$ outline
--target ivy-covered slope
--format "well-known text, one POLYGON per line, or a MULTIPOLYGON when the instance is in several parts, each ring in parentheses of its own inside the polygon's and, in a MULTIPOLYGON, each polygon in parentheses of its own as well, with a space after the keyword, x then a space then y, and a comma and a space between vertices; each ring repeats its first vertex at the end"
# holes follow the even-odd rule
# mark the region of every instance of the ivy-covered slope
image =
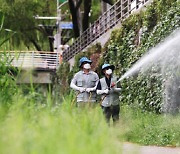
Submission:
MULTIPOLYGON (((130 17, 122 23, 122 27, 117 30, 113 32, 109 42, 108 41, 107 50, 108 51, 105 55, 105 61, 113 64, 118 68, 116 73, 120 76, 124 74, 137 60, 151 48, 155 46, 171 33, 174 30, 180 27, 180 2, 173 0, 156 0, 144 11, 130 17), (140 28, 144 29, 139 42, 139 32, 140 28)), ((144 76, 138 75, 137 77, 126 80, 122 82, 123 91, 122 92, 122 102, 130 104, 135 103, 144 110, 149 110, 153 111, 160 112, 162 99, 162 84, 160 75, 158 77, 151 75, 144 76)))

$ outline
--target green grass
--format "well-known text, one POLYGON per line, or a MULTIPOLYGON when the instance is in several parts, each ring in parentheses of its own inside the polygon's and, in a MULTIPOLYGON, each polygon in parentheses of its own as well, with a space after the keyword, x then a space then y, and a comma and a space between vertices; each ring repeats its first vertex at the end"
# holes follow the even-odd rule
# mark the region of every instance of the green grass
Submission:
POLYGON ((122 140, 137 143, 144 145, 148 145, 169 146, 176 146, 180 147, 180 115, 168 115, 158 114, 147 112, 143 112, 136 107, 133 107, 126 106, 122 107, 122 113, 121 120, 119 126, 120 131, 117 133, 122 142, 122 140))
POLYGON ((32 154, 41 154, 39 153, 47 154, 51 153, 74 154, 97 154, 121 153, 122 143, 126 141, 136 143, 143 145, 177 146, 180 146, 180 115, 173 116, 171 115, 164 115, 147 112, 142 112, 137 106, 122 106, 121 109, 120 122, 114 127, 109 127, 106 123, 100 107, 80 109, 75 107, 70 107, 74 96, 72 92, 67 96, 62 98, 63 102, 55 103, 53 97, 50 93, 47 93, 47 97, 43 98, 40 93, 36 91, 33 87, 29 88, 29 93, 24 94, 20 89, 11 85, 9 88, 3 83, 11 83, 14 81, 9 78, 7 78, 6 82, 1 82, 0 105, 0 153, 5 154, 23 154, 27 153, 32 154), (13 92, 14 96, 9 97, 13 92))
MULTIPOLYGON (((109 128, 106 123, 99 107, 92 109, 87 109, 81 110, 70 106, 71 102, 71 97, 64 100, 65 102, 61 105, 52 106, 47 104, 36 104, 32 101, 30 102, 26 99, 20 96, 13 98, 14 103, 10 106, 7 112, 3 112, 3 106, 0 106, 1 119, 0 120, 0 153, 6 154, 12 153, 23 154, 27 153, 40 154, 56 153, 69 154, 82 154, 86 153, 93 154, 119 153, 121 150, 119 144, 117 147, 117 140, 113 135, 112 128, 109 128)), ((49 97, 47 101, 50 101, 49 97)))

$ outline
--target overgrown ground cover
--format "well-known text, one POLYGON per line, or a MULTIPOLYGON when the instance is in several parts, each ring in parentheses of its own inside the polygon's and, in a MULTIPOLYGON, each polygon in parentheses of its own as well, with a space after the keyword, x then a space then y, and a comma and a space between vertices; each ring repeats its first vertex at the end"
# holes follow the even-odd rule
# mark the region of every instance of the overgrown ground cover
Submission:
POLYGON ((50 102, 51 100, 49 97, 46 101, 49 103, 41 104, 36 103, 32 100, 27 99, 19 95, 13 98, 13 102, 4 113, 4 107, 0 104, 0 137, 0 153, 16 153, 20 154, 29 153, 41 153, 45 154, 52 153, 66 153, 81 154, 88 153, 118 153, 121 151, 121 147, 115 142, 117 141, 112 133, 112 129, 107 126, 102 116, 100 108, 93 109, 89 109, 80 110, 76 108, 71 108, 70 104, 71 104, 70 98, 64 100, 63 104, 59 105, 52 106, 50 102))
POLYGON ((161 115, 150 112, 143 112, 136 106, 134 105, 130 106, 122 106, 121 115, 121 119, 119 124, 117 128, 116 126, 117 135, 121 141, 127 141, 135 143, 138 143, 142 145, 146 145, 167 146, 172 146, 179 147, 180 145, 180 132, 179 128, 180 124, 180 115, 178 114, 173 116, 167 114, 161 115))
POLYGON ((120 121, 114 128, 113 126, 109 127, 106 123, 102 114, 102 112, 99 106, 95 108, 78 109, 70 106, 74 95, 67 96, 62 104, 53 105, 50 95, 43 104, 30 99, 21 95, 13 96, 11 105, 5 107, 0 101, 0 153, 16 153, 20 154, 29 153, 70 153, 79 153, 77 154, 86 153, 121 153, 122 147, 122 142, 127 141, 144 145, 178 146, 180 146, 180 132, 179 128, 180 124, 180 115, 173 116, 167 115, 159 115, 147 112, 143 112, 134 106, 121 106, 121 116, 120 121))

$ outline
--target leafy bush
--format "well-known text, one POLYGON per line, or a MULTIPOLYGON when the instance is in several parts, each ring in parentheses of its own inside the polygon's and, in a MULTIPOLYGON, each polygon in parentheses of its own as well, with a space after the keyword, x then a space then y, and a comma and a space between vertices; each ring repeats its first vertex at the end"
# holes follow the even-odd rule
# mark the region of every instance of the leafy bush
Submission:
MULTIPOLYGON (((6 105, 12 101, 10 101, 12 97, 16 92, 17 88, 18 87, 16 87, 14 75, 17 75, 18 71, 13 66, 12 68, 10 64, 11 60, 8 56, 6 52, 1 52, 0 57, 0 104, 6 105)), ((4 19, 4 15, 0 10, 0 36, 4 29, 3 28, 4 19)), ((0 46, 7 41, 10 37, 9 36, 6 38, 0 38, 0 46)))
POLYGON ((56 90, 56 92, 57 90, 59 94, 64 95, 70 92, 68 91, 70 90, 69 87, 70 81, 72 77, 72 73, 70 73, 70 67, 69 63, 62 63, 58 69, 56 73, 57 73, 57 76, 55 80, 56 90))

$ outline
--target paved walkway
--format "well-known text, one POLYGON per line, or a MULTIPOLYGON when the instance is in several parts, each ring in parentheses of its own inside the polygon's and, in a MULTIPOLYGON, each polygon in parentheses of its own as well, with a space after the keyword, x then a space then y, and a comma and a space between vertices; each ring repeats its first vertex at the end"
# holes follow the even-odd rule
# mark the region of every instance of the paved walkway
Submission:
POLYGON ((124 143, 123 148, 123 153, 121 154, 180 154, 180 148, 166 147, 149 146, 140 146, 135 144, 129 143, 124 143))

